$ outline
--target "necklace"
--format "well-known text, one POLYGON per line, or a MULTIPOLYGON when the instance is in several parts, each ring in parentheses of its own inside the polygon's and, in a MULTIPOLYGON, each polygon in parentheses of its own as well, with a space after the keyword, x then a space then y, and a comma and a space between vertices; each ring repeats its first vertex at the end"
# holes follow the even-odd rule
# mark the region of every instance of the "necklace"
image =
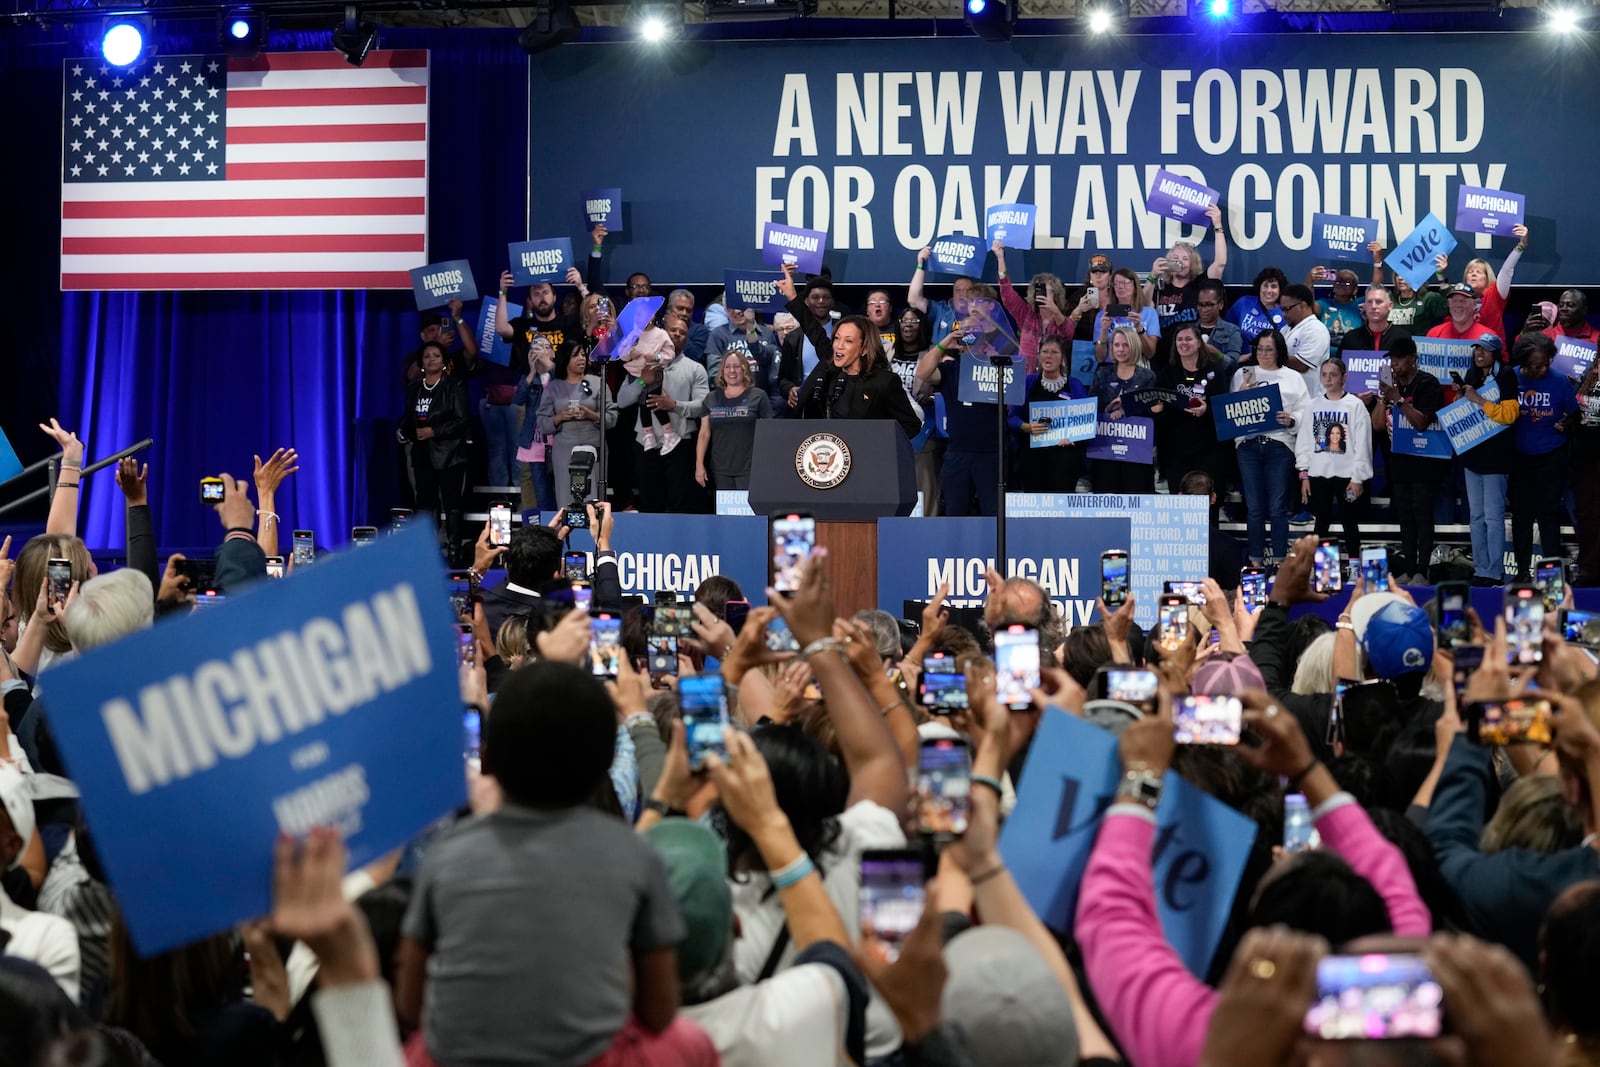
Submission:
POLYGON ((1052 393, 1058 393, 1067 383, 1068 377, 1064 375, 1053 378, 1046 378, 1041 375, 1038 384, 1046 391, 1052 393))
POLYGON ((433 390, 443 381, 443 375, 441 375, 432 385, 428 384, 425 376, 422 382, 422 387, 426 390, 431 392, 433 390))

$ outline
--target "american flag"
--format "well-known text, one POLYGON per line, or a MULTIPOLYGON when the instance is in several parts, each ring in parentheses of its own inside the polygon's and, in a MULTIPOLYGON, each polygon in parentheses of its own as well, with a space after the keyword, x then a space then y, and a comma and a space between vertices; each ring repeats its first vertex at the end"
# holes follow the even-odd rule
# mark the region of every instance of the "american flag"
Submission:
POLYGON ((340 53, 279 53, 238 60, 219 55, 149 56, 130 69, 117 69, 89 59, 66 60, 62 173, 61 290, 165 290, 411 288, 407 270, 426 264, 428 57, 427 51, 372 51, 361 68, 349 66, 340 53))

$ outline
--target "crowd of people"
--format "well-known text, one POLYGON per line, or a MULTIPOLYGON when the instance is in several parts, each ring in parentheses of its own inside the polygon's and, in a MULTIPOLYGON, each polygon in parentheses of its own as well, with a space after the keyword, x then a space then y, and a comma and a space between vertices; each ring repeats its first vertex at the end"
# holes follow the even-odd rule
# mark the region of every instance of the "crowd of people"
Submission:
POLYGON ((438 380, 482 377, 488 485, 521 488, 526 506, 550 511, 571 501, 566 457, 586 447, 603 459, 590 486, 620 510, 710 513, 718 490, 749 488, 756 424, 767 418, 895 420, 912 442, 924 515, 995 515, 1001 449, 995 405, 961 398, 963 356, 1009 356, 1026 376, 1026 401, 1009 408, 1004 482, 1015 492, 1177 492, 1186 474, 1204 472, 1220 501, 1239 490, 1250 562, 1279 563, 1296 525, 1326 535, 1337 525, 1349 546, 1371 539, 1363 527, 1385 519, 1399 528, 1391 556, 1403 579, 1437 577, 1435 525, 1459 521, 1469 526, 1471 579, 1486 586, 1506 581, 1507 518, 1515 576, 1528 576, 1537 524, 1540 557, 1563 557, 1562 524, 1573 523, 1580 582, 1600 583, 1600 481, 1571 475, 1600 455, 1600 378, 1593 363, 1575 378, 1550 370, 1557 339, 1600 340, 1582 291, 1566 290, 1557 304, 1538 303, 1513 333, 1505 309, 1527 229, 1498 270, 1475 258, 1453 282, 1444 256, 1422 290, 1387 274, 1376 242, 1365 290, 1357 270, 1313 266, 1298 283, 1268 266, 1229 304, 1224 218, 1212 208, 1213 261, 1181 242, 1143 271, 1094 254, 1080 286, 1043 272, 1022 283, 1008 275, 1006 249, 996 241, 997 284, 957 276, 947 300, 932 299, 923 248, 904 294, 870 289, 861 315, 847 313, 829 272, 779 283, 786 310, 770 317, 714 294, 699 321, 692 292, 674 288, 627 352, 604 345, 620 308, 655 291, 639 272, 611 295, 604 284, 605 228, 596 226, 585 272, 571 269, 563 297, 548 283, 527 288, 516 316, 509 273, 502 275, 495 329, 511 346, 510 369, 482 360, 455 303, 454 328, 426 315, 401 424, 420 509, 437 509, 456 544, 468 454, 460 446, 476 426, 461 388, 438 380), (1091 457, 1092 441, 1031 442, 1051 428, 1034 404, 1094 396, 1104 424, 1123 421, 1153 444, 1153 462, 1091 457), (1511 427, 1456 455, 1417 454, 1394 440, 1434 426, 1440 409, 1468 399, 1495 423, 1511 427), (1225 393, 1276 384, 1282 407, 1275 424, 1233 440, 1220 438, 1212 412, 1225 393), (1415 338, 1471 341, 1474 355, 1468 373, 1444 380, 1419 365, 1415 338), (1351 381, 1349 359, 1384 365, 1351 381))
MULTIPOLYGON (((461 700, 482 726, 461 757, 468 803, 387 859, 354 873, 333 830, 277 841, 270 916, 177 949, 141 957, 129 939, 118 898, 133 889, 106 870, 50 726, 87 710, 50 702, 51 669, 194 609, 195 570, 175 555, 160 569, 145 468, 128 459, 116 471, 127 504, 128 566, 101 572, 76 532, 83 445, 55 421, 43 428, 64 453, 44 533, 0 548, 5 752, 0 774, 0 1063, 29 1067, 272 1065, 900 1065, 1212 1067, 1350 1063, 1513 1067, 1600 1064, 1600 680, 1595 649, 1565 637, 1552 611, 1527 666, 1511 667, 1506 619, 1466 616, 1464 636, 1442 625, 1438 606, 1357 582, 1334 626, 1312 613, 1315 534, 1289 545, 1261 607, 1207 582, 1187 617, 1147 631, 1135 623, 1136 598, 1110 587, 1093 624, 1071 626, 1038 583, 991 572, 981 615, 956 622, 938 594, 915 619, 837 614, 825 549, 797 558, 788 595, 707 577, 689 603, 634 604, 620 595, 612 508, 580 501, 496 548, 486 527, 473 546, 475 594, 456 605, 476 651, 461 666, 461 700), (1038 736, 1060 715, 1115 736, 1117 782, 1076 887, 1074 922, 1053 930, 1013 872, 1029 842, 999 846, 999 833, 1030 776, 1058 774, 1038 736), (1173 774, 1243 815, 1251 825, 1248 857, 1209 967, 1190 968, 1162 929, 1157 869, 1173 774), (562 551, 579 507, 596 537, 585 611, 562 551), (597 616, 621 615, 619 653, 597 640, 597 616), (1180 731, 1174 713, 1199 699, 1204 730, 1180 731), (991 660, 996 634, 1030 654, 991 660), (799 651, 773 651, 779 622, 799 651), (661 635, 683 634, 663 664, 661 635)), ((222 476, 221 542, 205 586, 230 595, 263 580, 278 545, 276 493, 300 457, 278 449, 244 479, 222 476)), ((542 408, 545 429, 594 420, 582 351, 556 352, 568 389, 542 408)), ((1291 346, 1263 327, 1249 371, 1297 382, 1291 346)), ((1174 334, 1177 365, 1196 375, 1210 357, 1188 331, 1174 334)), ((1322 360, 1316 377, 1334 404, 1340 376, 1322 360)), ((249 602, 239 597, 209 616, 223 629, 249 602)), ((1060 368, 1049 336, 1035 354, 1042 374, 1060 368)), ((1285 450, 1305 450, 1304 426, 1283 426, 1285 450)), ((441 381, 438 353, 427 352, 418 379, 441 381)), ((673 422, 634 424, 664 445, 673 422)), ((736 400, 757 385, 721 372, 736 400)), ((461 716, 458 703, 404 714, 461 716)), ((688 453, 720 474, 715 448, 688 453)), ((1342 476, 1313 464, 1318 484, 1342 476)))

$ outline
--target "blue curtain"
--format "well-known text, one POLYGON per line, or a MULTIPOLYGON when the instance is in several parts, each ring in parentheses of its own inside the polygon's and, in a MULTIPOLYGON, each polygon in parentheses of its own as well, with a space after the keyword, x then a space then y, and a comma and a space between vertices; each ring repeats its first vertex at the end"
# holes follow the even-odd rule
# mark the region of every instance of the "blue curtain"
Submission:
MULTIPOLYGON (((402 362, 418 343, 419 317, 409 292, 60 293, 56 257, 59 253, 59 167, 49 158, 60 146, 60 61, 89 53, 86 37, 66 41, 59 30, 15 30, 0 48, 7 99, 50 103, 15 109, 26 134, 17 144, 46 145, 36 165, 16 171, 23 214, 16 265, 37 264, 38 270, 18 270, 12 290, 25 304, 27 325, 0 362, 25 387, 0 399, 0 422, 25 462, 44 454, 48 446, 32 425, 55 415, 85 439, 91 461, 149 436, 155 444, 139 458, 150 465, 150 497, 162 550, 206 550, 220 539, 216 517, 197 499, 199 477, 224 472, 248 479, 253 458, 282 445, 298 448, 302 470, 285 484, 276 503, 284 529, 312 527, 323 544, 343 544, 352 524, 385 522, 387 507, 405 503, 393 428, 403 402, 402 362)), ((379 47, 430 49, 429 253, 432 260, 470 258, 481 289, 493 293, 508 242, 525 237, 527 63, 513 30, 385 31, 379 47)), ((119 548, 125 541, 122 497, 109 470, 87 481, 80 531, 91 548, 119 548)), ((273 34, 269 50, 326 49, 328 34, 273 34)), ((166 54, 213 50, 212 37, 159 42, 166 54)))

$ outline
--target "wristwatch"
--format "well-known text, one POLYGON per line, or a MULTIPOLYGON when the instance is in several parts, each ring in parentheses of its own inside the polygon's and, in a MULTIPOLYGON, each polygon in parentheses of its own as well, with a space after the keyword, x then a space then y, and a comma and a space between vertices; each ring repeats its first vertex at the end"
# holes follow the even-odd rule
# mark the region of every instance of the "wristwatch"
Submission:
POLYGON ((643 808, 648 811, 654 811, 663 818, 686 817, 688 812, 672 806, 665 801, 654 798, 644 801, 643 808))
POLYGON ((1163 784, 1162 776, 1142 767, 1127 771, 1118 786, 1115 796, 1117 802, 1130 801, 1142 805, 1152 812, 1156 810, 1162 794, 1163 784))

